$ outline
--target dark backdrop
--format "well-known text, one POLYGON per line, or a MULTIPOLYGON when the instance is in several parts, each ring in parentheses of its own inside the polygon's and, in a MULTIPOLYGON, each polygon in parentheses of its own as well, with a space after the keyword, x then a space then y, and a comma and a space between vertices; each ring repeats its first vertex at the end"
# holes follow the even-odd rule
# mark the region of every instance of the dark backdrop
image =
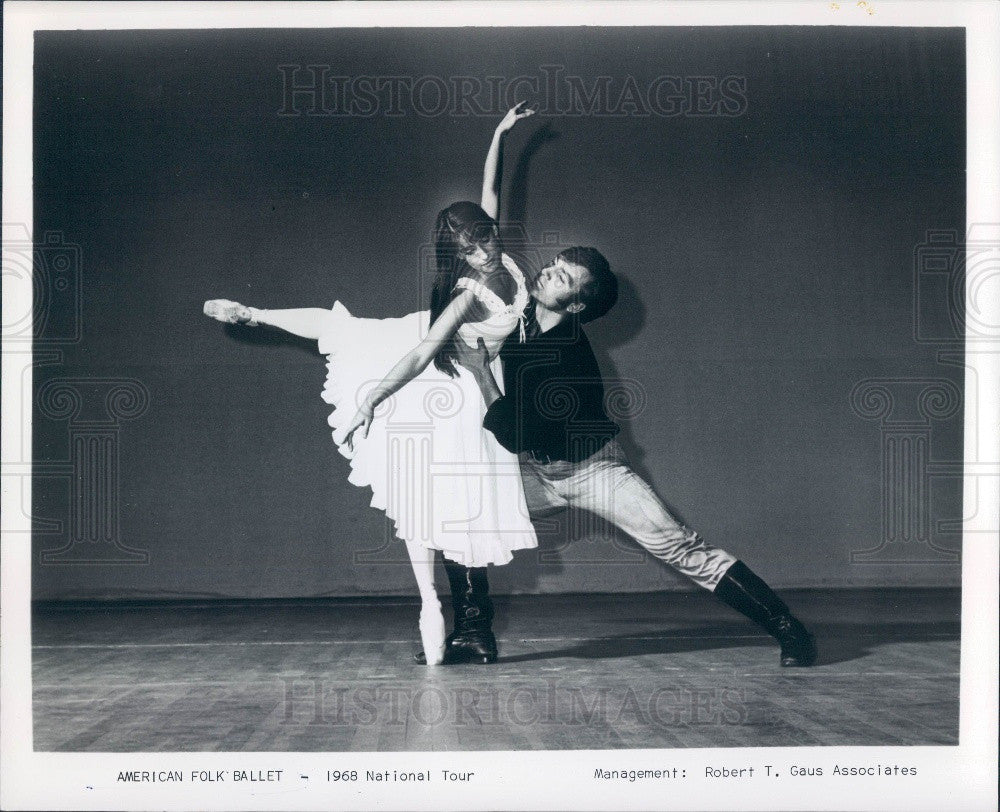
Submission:
MULTIPOLYGON (((584 116, 544 110, 512 133, 506 148, 505 210, 527 228, 529 262, 569 243, 599 245, 625 282, 620 307, 588 330, 607 377, 639 382, 647 400, 626 423, 623 440, 639 468, 683 519, 780 586, 958 584, 959 478, 924 476, 927 460, 960 461, 963 435, 955 409, 920 410, 907 386, 916 380, 961 386, 961 369, 936 362, 940 344, 918 340, 916 325, 939 338, 947 329, 947 310, 922 311, 914 255, 930 230, 964 229, 964 38, 960 29, 737 28, 569 29, 272 31, 40 32, 35 53, 35 231, 79 250, 77 276, 50 298, 36 346, 34 444, 36 529, 35 598, 407 594, 415 592, 400 544, 385 545, 385 517, 368 507, 369 494, 346 484, 347 465, 331 443, 321 391, 326 368, 311 343, 214 323, 200 314, 204 299, 224 297, 270 308, 347 304, 354 314, 390 317, 425 306, 418 268, 436 210, 454 199, 478 197, 482 160, 498 115, 433 114, 435 85, 425 87, 425 109, 378 107, 369 115, 308 115, 310 96, 286 97, 287 65, 324 65, 333 76, 460 77, 545 77, 555 64, 590 88, 607 76, 610 104, 584 116), (617 102, 631 80, 643 93, 659 76, 706 77, 705 116, 617 102), (914 426, 917 453, 900 463, 900 486, 883 482, 898 448, 890 436, 899 422, 914 426), (892 415, 879 413, 879 392, 852 407, 851 392, 869 378, 887 381, 892 415), (725 104, 712 91, 724 77, 738 77, 725 104)), ((565 524, 542 534, 542 545, 493 577, 497 591, 640 591, 683 585, 669 570, 601 527, 578 539, 565 524)))

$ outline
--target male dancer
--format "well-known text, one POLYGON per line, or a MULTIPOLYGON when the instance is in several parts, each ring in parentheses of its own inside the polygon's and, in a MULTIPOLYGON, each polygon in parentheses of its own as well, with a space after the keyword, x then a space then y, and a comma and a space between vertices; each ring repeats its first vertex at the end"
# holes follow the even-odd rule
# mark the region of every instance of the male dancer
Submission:
MULTIPOLYGON (((631 469, 615 437, 620 428, 608 418, 604 408, 604 387, 593 351, 580 325, 604 315, 617 301, 617 281, 605 258, 594 248, 577 247, 564 250, 539 275, 532 287, 527 343, 508 340, 501 352, 504 362, 504 394, 493 377, 485 348, 471 349, 462 341, 455 341, 459 362, 475 376, 488 407, 483 424, 507 450, 518 454, 528 509, 532 516, 542 516, 564 507, 589 510, 631 535, 644 548, 768 631, 781 644, 780 666, 803 667, 815 664, 817 653, 813 637, 777 595, 743 563, 724 550, 712 546, 677 521, 648 484, 631 469)), ((455 628, 447 642, 445 662, 494 662, 497 657, 497 645, 491 630, 492 611, 485 568, 470 568, 446 561, 455 612, 455 628)))

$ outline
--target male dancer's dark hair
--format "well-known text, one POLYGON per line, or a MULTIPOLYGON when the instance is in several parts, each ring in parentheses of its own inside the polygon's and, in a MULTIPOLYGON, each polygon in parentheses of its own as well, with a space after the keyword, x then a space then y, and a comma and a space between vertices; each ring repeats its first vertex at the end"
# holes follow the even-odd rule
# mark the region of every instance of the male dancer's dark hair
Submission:
POLYGON ((579 316, 580 323, 588 323, 606 314, 616 303, 618 296, 618 281, 605 257, 594 247, 576 246, 561 251, 558 256, 567 262, 583 267, 588 271, 589 275, 587 282, 581 286, 579 297, 585 307, 579 316))

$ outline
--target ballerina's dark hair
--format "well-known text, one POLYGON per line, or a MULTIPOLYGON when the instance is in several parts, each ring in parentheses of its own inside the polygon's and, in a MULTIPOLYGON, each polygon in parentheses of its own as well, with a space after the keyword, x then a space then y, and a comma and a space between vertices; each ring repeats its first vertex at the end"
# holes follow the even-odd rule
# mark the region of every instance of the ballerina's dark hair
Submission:
MULTIPOLYGON (((444 311, 452 299, 457 281, 469 267, 458 253, 461 246, 460 237, 475 243, 481 243, 496 235, 496 222, 477 203, 461 201, 450 205, 439 213, 435 225, 435 275, 430 304, 430 323, 434 322, 444 311)), ((452 377, 457 376, 455 351, 449 341, 435 354, 434 363, 436 368, 452 377)))

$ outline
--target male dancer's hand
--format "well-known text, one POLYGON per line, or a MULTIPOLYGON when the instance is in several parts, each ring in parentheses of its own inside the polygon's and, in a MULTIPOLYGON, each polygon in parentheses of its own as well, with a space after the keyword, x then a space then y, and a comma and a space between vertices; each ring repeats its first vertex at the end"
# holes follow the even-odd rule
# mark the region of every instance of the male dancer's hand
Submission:
POLYGON ((489 368, 490 360, 489 353, 482 337, 478 339, 477 348, 471 348, 461 337, 455 336, 454 343, 457 362, 475 375, 489 368))
POLYGON ((472 348, 463 340, 456 336, 454 340, 457 362, 474 376, 488 409, 502 394, 490 368, 490 356, 483 339, 479 337, 476 348, 472 348))

